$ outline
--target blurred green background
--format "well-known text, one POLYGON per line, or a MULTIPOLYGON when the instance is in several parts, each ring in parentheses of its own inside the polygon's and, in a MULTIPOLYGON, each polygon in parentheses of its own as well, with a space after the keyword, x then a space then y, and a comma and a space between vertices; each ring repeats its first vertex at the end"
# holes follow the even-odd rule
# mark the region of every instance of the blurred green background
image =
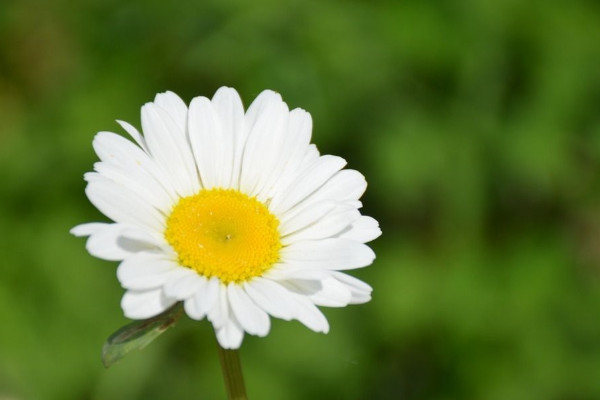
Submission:
POLYGON ((69 236, 68 229, 81 222, 105 219, 86 201, 82 176, 96 159, 90 141, 99 130, 122 131, 113 120, 121 118, 139 127, 139 107, 159 92, 172 89, 187 101, 197 95, 211 96, 221 84, 238 88, 246 105, 265 87, 279 91, 290 106, 306 108, 314 117, 314 141, 322 152, 342 155, 370 181, 363 212, 379 219, 384 235, 372 245, 378 256, 373 266, 355 273, 375 288, 371 304, 324 311, 331 323, 330 335, 314 334, 299 324, 275 320, 268 338, 246 337, 241 354, 251 399, 389 399, 600 400, 600 3, 596 1, 321 1, 224 1, 192 2, 3 0, 0 7, 0 399, 217 399, 225 397, 212 330, 207 322, 183 321, 147 348, 105 371, 100 362, 100 348, 109 334, 127 322, 118 306, 122 292, 115 276, 116 264, 91 258, 84 249, 84 240, 69 236))

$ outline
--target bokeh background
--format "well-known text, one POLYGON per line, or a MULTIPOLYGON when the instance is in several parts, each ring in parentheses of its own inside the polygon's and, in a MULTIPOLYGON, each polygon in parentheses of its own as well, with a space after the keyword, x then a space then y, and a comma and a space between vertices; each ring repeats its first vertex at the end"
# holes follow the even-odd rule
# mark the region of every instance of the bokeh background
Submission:
POLYGON ((268 338, 247 337, 241 350, 248 390, 252 399, 600 400, 600 3, 594 0, 544 1, 251 1, 164 2, 135 1, 3 0, 0 9, 0 400, 43 399, 224 399, 225 394, 210 324, 184 320, 147 348, 105 371, 100 362, 100 349, 107 336, 127 322, 118 306, 122 292, 115 277, 116 263, 97 260, 85 253, 84 240, 69 236, 68 229, 81 222, 105 219, 86 201, 82 176, 96 159, 90 143, 96 131, 121 131, 114 119, 124 119, 139 127, 139 108, 159 91, 173 90, 187 101, 197 95, 211 96, 221 84, 238 88, 246 105, 264 88, 278 90, 291 107, 307 108, 315 119, 313 139, 323 153, 339 154, 367 176, 370 186, 364 198, 364 213, 378 218, 385 234, 371 245, 379 256, 373 266, 355 273, 375 287, 371 304, 324 310, 333 328, 328 335, 315 334, 299 324, 275 320, 268 338))

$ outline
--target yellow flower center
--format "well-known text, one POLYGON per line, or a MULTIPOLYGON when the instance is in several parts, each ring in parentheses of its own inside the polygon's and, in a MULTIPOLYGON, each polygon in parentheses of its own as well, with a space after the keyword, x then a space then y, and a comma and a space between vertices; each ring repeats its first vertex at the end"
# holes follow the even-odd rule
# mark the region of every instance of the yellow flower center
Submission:
POLYGON ((278 260, 281 246, 278 228, 279 221, 261 202, 234 189, 212 189, 201 191, 195 195, 181 198, 168 217, 165 238, 178 254, 180 264, 195 270, 200 274, 208 278, 215 276, 223 283, 247 281, 264 273, 278 260))

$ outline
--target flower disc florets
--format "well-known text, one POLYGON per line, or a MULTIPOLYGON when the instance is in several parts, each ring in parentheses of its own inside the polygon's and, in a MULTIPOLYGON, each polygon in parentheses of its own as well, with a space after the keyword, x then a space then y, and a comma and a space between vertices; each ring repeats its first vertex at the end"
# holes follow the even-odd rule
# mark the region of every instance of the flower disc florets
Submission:
POLYGON ((167 227, 164 237, 177 253, 180 264, 193 269, 206 278, 216 277, 225 284, 232 282, 240 283, 259 276, 277 262, 281 246, 278 228, 279 222, 262 203, 236 190, 212 189, 200 191, 197 195, 181 198, 167 219, 167 227))

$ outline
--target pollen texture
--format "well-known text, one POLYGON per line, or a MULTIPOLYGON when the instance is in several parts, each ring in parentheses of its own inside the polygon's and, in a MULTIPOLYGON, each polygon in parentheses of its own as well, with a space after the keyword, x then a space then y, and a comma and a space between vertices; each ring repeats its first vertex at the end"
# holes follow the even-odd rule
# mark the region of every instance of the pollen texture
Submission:
POLYGON ((278 228, 279 221, 261 202, 236 190, 230 189, 211 189, 201 191, 195 195, 181 198, 171 211, 166 224, 165 238, 177 253, 181 265, 193 269, 207 278, 216 277, 223 283, 246 281, 263 274, 278 260, 281 246, 278 228))

